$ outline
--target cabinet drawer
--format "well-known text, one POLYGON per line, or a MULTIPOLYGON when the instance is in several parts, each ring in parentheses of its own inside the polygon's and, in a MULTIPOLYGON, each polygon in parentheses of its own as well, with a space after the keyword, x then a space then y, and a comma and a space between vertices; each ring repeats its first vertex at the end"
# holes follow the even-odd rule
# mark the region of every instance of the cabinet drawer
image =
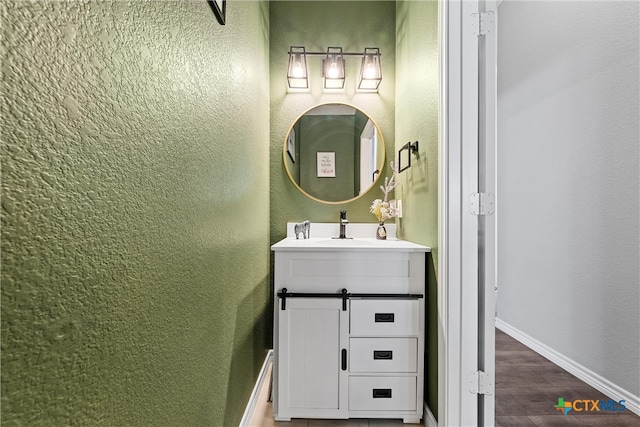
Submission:
POLYGON ((349 368, 350 372, 388 372, 405 373, 417 372, 417 338, 350 338, 350 359, 349 368))
POLYGON ((351 302, 351 334, 355 335, 374 336, 397 335, 418 335, 419 331, 419 302, 416 300, 370 300, 364 299, 360 300, 354 299, 351 302))
POLYGON ((397 410, 416 410, 416 398, 417 388, 416 377, 357 377, 351 376, 349 379, 349 410, 370 410, 374 411, 397 410))

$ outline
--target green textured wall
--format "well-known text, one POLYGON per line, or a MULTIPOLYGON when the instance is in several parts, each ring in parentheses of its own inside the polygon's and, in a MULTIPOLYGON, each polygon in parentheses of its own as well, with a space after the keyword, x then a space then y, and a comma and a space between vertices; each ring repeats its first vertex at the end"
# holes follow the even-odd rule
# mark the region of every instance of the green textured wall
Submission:
MULTIPOLYGON (((291 183, 283 165, 282 154, 285 135, 294 121, 306 110, 317 104, 331 102, 342 102, 352 104, 368 114, 381 129, 386 146, 387 160, 393 157, 395 126, 395 1, 270 1, 270 19, 271 149, 271 242, 275 243, 286 236, 286 222, 301 221, 307 219, 313 222, 337 222, 340 210, 347 210, 350 222, 375 222, 375 216, 368 211, 373 199, 383 196, 377 185, 372 192, 355 201, 341 204, 326 204, 315 201, 305 196, 291 183), (378 93, 355 93, 361 58, 347 56, 345 92, 339 93, 323 93, 320 63, 321 57, 309 57, 310 91, 305 93, 288 93, 286 75, 288 57, 287 53, 291 45, 305 46, 308 51, 325 51, 330 46, 342 46, 345 52, 361 52, 366 47, 379 47, 382 54, 382 67, 383 79, 378 93)), ((388 168, 384 168, 382 176, 388 175, 388 168)))
POLYGON ((228 1, 226 26, 219 25, 206 1, 82 1, 4 1, 1 6, 2 24, 2 425, 237 426, 269 345, 269 291, 269 156, 268 3, 228 1))
POLYGON ((398 221, 398 233, 401 238, 430 246, 433 250, 427 260, 427 306, 426 379, 425 398, 432 412, 437 416, 438 402, 437 389, 437 279, 438 227, 438 121, 439 103, 438 58, 439 54, 438 35, 438 5, 436 0, 420 1, 402 1, 397 2, 396 93, 396 150, 407 142, 419 141, 419 154, 412 157, 411 168, 400 174, 396 197, 403 199, 403 218, 398 221))

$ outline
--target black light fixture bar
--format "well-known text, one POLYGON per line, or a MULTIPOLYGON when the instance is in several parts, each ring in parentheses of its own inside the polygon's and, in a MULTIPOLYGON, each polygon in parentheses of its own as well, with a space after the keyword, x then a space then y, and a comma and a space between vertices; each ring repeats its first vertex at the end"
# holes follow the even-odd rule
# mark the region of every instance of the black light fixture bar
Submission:
MULTIPOLYGON (((363 57, 365 54, 362 52, 342 52, 343 57, 344 56, 356 56, 363 57)), ((306 51, 305 54, 307 56, 326 56, 327 52, 310 52, 306 51)), ((292 53, 290 50, 288 53, 290 56, 292 53)), ((382 55, 381 53, 380 56, 382 55)))

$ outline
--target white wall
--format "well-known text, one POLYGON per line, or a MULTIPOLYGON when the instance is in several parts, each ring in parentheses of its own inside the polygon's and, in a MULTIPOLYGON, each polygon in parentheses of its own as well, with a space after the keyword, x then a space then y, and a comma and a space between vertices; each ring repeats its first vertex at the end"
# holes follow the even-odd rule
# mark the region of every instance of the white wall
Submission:
POLYGON ((566 2, 516 1, 505 0, 499 7, 498 119, 498 319, 635 397, 640 395, 640 277, 639 74, 639 4, 635 1, 566 2))

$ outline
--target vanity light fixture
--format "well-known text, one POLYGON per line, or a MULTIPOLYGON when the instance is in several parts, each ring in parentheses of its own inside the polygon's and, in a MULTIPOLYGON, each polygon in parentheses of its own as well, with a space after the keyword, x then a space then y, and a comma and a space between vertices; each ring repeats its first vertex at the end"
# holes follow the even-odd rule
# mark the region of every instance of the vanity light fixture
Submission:
POLYGON ((344 56, 358 56, 362 58, 357 89, 364 92, 377 92, 382 76, 380 59, 381 55, 379 48, 365 48, 364 52, 357 53, 353 52, 343 52, 342 47, 329 47, 326 52, 307 52, 303 46, 291 46, 289 52, 289 63, 287 71, 288 86, 292 89, 309 89, 306 56, 323 56, 322 65, 322 74, 325 89, 343 89, 345 81, 345 61, 344 56))
POLYGON ((365 48, 362 60, 358 89, 363 90, 372 90, 377 91, 382 78, 380 59, 380 53, 379 48, 365 48))
POLYGON ((324 80, 324 89, 343 89, 345 80, 345 62, 341 47, 328 47, 326 55, 322 62, 322 73, 324 80))
POLYGON ((289 88, 304 89, 308 88, 308 80, 305 48, 298 46, 291 46, 289 53, 289 61, 287 75, 289 88))

